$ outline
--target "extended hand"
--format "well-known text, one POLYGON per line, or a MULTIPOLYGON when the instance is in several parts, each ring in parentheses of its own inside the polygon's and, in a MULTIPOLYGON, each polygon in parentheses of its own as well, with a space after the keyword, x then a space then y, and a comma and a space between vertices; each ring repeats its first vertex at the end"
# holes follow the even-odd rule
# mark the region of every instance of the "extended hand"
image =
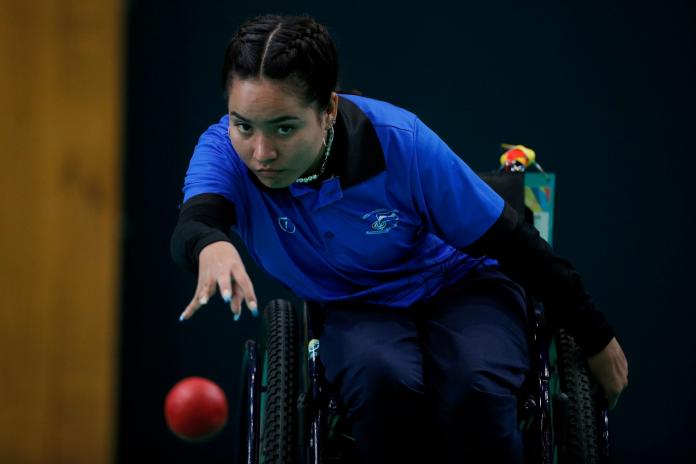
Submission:
POLYGON ((606 398, 610 408, 614 408, 617 402, 621 392, 625 389, 628 384, 628 366, 626 357, 616 338, 612 338, 608 345, 600 352, 592 357, 588 358, 589 367, 595 378, 603 389, 606 398))
POLYGON ((231 310, 234 314, 234 321, 240 318, 242 300, 246 301, 247 306, 253 315, 257 315, 257 305, 254 290, 241 258, 234 246, 228 242, 220 241, 208 245, 199 253, 199 268, 197 289, 192 300, 181 315, 180 320, 189 319, 199 308, 207 303, 210 297, 216 293, 218 286, 223 300, 230 305, 231 310))

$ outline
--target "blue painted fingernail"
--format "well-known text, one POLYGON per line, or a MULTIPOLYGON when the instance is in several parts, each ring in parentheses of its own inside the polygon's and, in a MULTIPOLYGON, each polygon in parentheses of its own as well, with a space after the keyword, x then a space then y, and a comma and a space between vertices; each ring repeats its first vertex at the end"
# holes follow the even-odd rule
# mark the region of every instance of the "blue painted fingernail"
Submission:
POLYGON ((251 313, 254 317, 258 317, 258 311, 257 307, 256 302, 250 302, 249 305, 248 304, 251 313))
POLYGON ((179 318, 179 320, 180 322, 185 320, 184 314, 182 313, 179 318))
POLYGON ((240 319, 241 313, 235 313, 234 316, 234 321, 238 321, 240 319))
POLYGON ((222 296, 224 301, 227 303, 230 303, 231 299, 231 292, 227 290, 225 291, 224 291, 222 296))

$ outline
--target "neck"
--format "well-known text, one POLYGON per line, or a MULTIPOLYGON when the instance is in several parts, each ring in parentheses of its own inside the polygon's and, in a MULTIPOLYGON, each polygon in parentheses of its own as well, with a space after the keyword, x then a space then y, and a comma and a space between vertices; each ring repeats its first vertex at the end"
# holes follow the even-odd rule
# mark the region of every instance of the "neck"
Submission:
POLYGON ((305 172, 303 176, 294 181, 298 183, 305 184, 317 180, 326 174, 326 169, 332 146, 334 137, 334 129, 330 127, 327 137, 326 145, 313 164, 312 167, 305 172), (314 173, 308 175, 306 173, 314 173))

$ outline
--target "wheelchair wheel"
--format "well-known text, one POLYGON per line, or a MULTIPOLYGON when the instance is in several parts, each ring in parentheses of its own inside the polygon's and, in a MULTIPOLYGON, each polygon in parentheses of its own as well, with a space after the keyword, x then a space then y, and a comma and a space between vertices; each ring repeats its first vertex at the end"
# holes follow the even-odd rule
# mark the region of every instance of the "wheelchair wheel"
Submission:
POLYGON ((266 359, 264 377, 265 394, 263 396, 260 453, 260 463, 285 464, 295 462, 297 458, 298 414, 297 403, 298 387, 297 382, 299 370, 296 345, 298 334, 298 326, 292 305, 286 300, 274 300, 264 308, 266 328, 266 359))
POLYGON ((568 398, 567 402, 565 443, 560 443, 561 462, 565 464, 593 464, 601 462, 600 454, 598 424, 598 413, 599 409, 593 396, 594 385, 589 373, 584 355, 575 341, 567 332, 560 330, 556 338, 557 354, 557 366, 561 390, 568 398))

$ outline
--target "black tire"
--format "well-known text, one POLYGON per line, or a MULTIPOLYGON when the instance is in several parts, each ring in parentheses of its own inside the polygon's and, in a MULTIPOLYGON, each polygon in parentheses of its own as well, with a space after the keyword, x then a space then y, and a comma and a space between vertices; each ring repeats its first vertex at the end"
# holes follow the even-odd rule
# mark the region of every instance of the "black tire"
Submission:
POLYGON ((291 464, 297 461, 298 413, 297 407, 298 383, 298 353, 296 347, 298 336, 298 329, 295 314, 291 304, 284 300, 274 300, 265 307, 264 312, 266 327, 266 380, 264 384, 266 388, 264 405, 260 449, 260 463, 265 464, 291 464))
POLYGON ((565 330, 560 330, 556 340, 558 356, 557 365, 561 391, 568 396, 567 408, 567 424, 566 443, 560 443, 561 463, 566 464, 600 464, 599 434, 597 425, 599 409, 595 401, 593 393, 596 389, 591 378, 584 355, 574 339, 565 330))

